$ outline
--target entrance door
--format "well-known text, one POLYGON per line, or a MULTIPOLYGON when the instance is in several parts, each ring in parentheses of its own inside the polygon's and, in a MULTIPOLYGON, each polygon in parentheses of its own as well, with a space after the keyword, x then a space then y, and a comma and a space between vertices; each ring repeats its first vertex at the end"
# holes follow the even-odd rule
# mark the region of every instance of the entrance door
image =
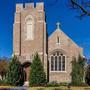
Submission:
POLYGON ((31 63, 29 62, 25 62, 24 64, 23 62, 23 67, 25 71, 25 79, 24 84, 26 87, 28 83, 29 85, 29 79, 30 71, 30 67, 31 63))
POLYGON ((24 68, 26 74, 25 81, 29 81, 30 70, 30 66, 24 68))

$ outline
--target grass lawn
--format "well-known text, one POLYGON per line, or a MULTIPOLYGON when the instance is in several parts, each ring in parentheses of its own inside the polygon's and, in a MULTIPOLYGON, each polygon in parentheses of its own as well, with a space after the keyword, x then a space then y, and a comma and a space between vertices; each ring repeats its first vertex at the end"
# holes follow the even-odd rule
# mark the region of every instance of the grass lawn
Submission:
MULTIPOLYGON (((68 89, 68 88, 64 86, 59 86, 61 87, 30 87, 26 90, 90 90, 90 87, 71 87, 71 89, 68 89)), ((10 89, 8 88, 13 88, 14 90, 15 86, 0 86, 0 89, 1 90, 1 88, 4 89, 2 88, 10 89)))
POLYGON ((5 89, 11 88, 15 88, 15 86, 0 86, 0 90, 2 88, 7 88, 5 89))
POLYGON ((42 87, 41 88, 39 87, 32 87, 27 90, 90 90, 90 87, 71 87, 71 89, 66 88, 68 87, 64 87, 60 86, 62 87, 44 87, 46 88, 42 87))
POLYGON ((16 88, 14 87, 16 86, 0 86, 0 90, 5 88, 6 89, 16 88))

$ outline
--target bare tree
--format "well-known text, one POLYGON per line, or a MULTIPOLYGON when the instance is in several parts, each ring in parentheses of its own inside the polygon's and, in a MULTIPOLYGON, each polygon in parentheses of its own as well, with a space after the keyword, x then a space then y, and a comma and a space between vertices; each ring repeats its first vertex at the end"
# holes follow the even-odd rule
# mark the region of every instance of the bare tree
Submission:
POLYGON ((90 0, 69 0, 69 3, 70 7, 71 7, 76 10, 80 12, 80 16, 79 14, 80 17, 85 16, 90 16, 90 0))

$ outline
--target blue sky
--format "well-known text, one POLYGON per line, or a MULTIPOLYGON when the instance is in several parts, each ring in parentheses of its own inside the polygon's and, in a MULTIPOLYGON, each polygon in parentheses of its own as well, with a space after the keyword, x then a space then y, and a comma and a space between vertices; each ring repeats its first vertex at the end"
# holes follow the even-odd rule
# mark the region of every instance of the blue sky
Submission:
MULTIPOLYGON (((84 48, 84 55, 88 58, 90 58, 90 17, 85 17, 81 20, 76 17, 76 16, 80 14, 75 11, 69 8, 66 1, 68 0, 44 0, 45 5, 46 17, 47 26, 47 30, 49 34, 50 35, 56 28, 56 22, 60 22, 61 24, 61 26, 60 26, 63 31, 75 42, 80 46, 84 48)), ((11 57, 13 50, 13 25, 14 19, 15 7, 16 3, 26 3, 24 2, 28 3, 34 0, 0 0, 0 57, 11 57)), ((41 1, 39 0, 35 0, 35 2, 41 1)))

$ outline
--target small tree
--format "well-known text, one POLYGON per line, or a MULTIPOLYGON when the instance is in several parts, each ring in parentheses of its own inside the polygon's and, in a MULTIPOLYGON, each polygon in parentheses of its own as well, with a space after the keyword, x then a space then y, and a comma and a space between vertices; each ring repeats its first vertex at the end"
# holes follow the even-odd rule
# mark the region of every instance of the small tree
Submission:
POLYGON ((39 56, 37 52, 34 57, 33 62, 31 66, 30 76, 29 83, 30 81, 30 86, 44 86, 46 83, 46 75, 44 71, 44 69, 39 56))
POLYGON ((83 81, 84 73, 84 71, 85 59, 80 56, 79 56, 77 60, 76 59, 75 57, 74 60, 72 62, 72 75, 71 73, 72 77, 72 84, 75 85, 81 85, 83 81))
POLYGON ((10 62, 8 72, 6 76, 6 80, 8 84, 16 86, 20 86, 23 85, 24 79, 24 73, 23 68, 17 57, 14 55, 14 56, 10 62))
POLYGON ((5 59, 1 59, 0 62, 0 74, 2 78, 2 81, 5 77, 8 69, 8 61, 5 59))

